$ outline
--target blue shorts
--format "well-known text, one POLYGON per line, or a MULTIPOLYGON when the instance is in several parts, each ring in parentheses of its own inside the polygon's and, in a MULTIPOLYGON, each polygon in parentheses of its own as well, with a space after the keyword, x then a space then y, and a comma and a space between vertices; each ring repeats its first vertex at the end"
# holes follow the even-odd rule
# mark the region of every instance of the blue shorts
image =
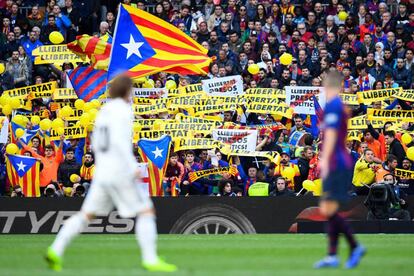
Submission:
POLYGON ((350 197, 349 192, 352 188, 352 170, 346 169, 341 170, 337 170, 330 172, 326 179, 323 180, 323 194, 322 199, 336 201, 340 202, 344 202, 348 201, 350 197))

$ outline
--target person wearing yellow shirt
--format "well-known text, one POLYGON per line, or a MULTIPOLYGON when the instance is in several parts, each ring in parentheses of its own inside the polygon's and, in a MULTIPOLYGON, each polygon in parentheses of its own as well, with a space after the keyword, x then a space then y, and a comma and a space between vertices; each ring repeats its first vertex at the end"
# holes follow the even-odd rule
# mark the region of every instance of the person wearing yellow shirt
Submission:
POLYGON ((356 163, 354 169, 354 173, 352 182, 355 188, 355 192, 359 195, 367 195, 370 189, 366 185, 370 185, 375 182, 376 171, 378 166, 374 161, 375 154, 372 149, 366 148, 362 156, 356 163))

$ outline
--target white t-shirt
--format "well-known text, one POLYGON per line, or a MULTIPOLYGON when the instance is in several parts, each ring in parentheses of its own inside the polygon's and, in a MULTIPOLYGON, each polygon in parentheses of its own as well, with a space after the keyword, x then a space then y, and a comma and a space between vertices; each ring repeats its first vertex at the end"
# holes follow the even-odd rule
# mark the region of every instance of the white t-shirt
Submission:
POLYGON ((133 178, 138 166, 138 164, 133 154, 132 139, 132 134, 133 114, 131 106, 124 99, 113 99, 103 106, 99 112, 96 119, 95 126, 92 136, 92 148, 95 154, 95 176, 96 182, 115 182, 121 184, 125 181, 129 181, 133 178))

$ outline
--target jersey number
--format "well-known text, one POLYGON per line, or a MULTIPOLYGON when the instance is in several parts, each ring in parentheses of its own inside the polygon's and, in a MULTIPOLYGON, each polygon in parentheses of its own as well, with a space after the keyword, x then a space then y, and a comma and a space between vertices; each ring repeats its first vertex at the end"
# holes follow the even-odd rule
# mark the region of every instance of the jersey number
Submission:
POLYGON ((107 127, 105 126, 103 126, 98 129, 99 136, 98 134, 99 139, 98 143, 98 148, 101 152, 105 152, 108 150, 109 146, 109 132, 107 127))

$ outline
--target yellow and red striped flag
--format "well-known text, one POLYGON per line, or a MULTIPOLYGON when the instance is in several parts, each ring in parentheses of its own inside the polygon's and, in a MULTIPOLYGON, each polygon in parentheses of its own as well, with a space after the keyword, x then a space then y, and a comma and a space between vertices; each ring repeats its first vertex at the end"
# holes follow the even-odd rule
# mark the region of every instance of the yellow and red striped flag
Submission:
POLYGON ((85 34, 77 36, 75 41, 68 43, 67 47, 74 53, 82 57, 87 56, 91 61, 92 65, 95 69, 104 70, 108 69, 109 60, 111 49, 111 45, 108 41, 108 37, 103 37, 99 38, 94 36, 90 36, 85 34))
POLYGON ((34 158, 25 156, 17 155, 7 155, 7 159, 6 163, 7 173, 9 181, 12 186, 20 185, 22 189, 23 194, 27 197, 40 197, 40 162, 34 158))
POLYGON ((110 61, 108 71, 108 81, 110 81, 118 75, 125 73, 133 78, 137 78, 154 74, 161 71, 186 75, 207 75, 211 58, 207 56, 208 50, 203 47, 176 27, 151 14, 136 8, 122 4, 120 7, 113 39, 110 61))

